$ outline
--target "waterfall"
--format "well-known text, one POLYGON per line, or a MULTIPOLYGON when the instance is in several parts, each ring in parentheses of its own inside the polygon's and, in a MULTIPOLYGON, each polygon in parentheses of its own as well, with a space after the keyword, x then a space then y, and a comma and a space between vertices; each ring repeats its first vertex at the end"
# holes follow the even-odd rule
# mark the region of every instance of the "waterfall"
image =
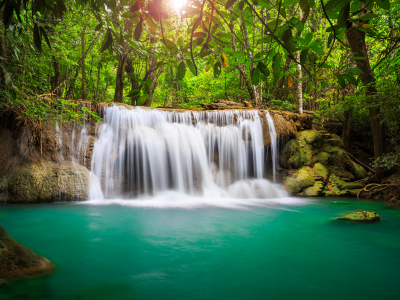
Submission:
MULTIPOLYGON (((97 130, 97 140, 94 145, 91 166, 91 179, 90 199, 136 198, 146 196, 153 196, 169 190, 193 196, 247 198, 275 198, 287 195, 280 187, 263 178, 265 161, 261 118, 257 110, 245 111, 236 110, 199 112, 193 111, 172 111, 137 108, 113 105, 105 109, 104 120, 97 130)), ((272 153, 276 153, 276 144, 272 153)))
POLYGON ((266 116, 268 123, 269 130, 271 142, 271 149, 272 165, 273 177, 274 183, 276 180, 276 165, 278 161, 277 136, 277 135, 274 123, 268 111, 266 111, 266 116))

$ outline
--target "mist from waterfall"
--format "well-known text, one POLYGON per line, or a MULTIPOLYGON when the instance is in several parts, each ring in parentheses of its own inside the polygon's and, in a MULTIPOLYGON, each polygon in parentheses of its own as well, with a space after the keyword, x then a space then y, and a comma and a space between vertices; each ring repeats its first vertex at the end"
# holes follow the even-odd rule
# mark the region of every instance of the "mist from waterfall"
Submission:
MULTIPOLYGON (((106 108, 103 123, 98 127, 97 140, 94 145, 91 167, 92 174, 91 179, 90 199, 136 199, 146 197, 154 197, 166 192, 197 198, 221 198, 260 199, 285 197, 286 193, 280 186, 264 179, 265 154, 263 142, 262 121, 258 111, 254 110, 246 111, 235 110, 198 112, 192 111, 168 111, 152 109, 130 108, 115 105, 106 108)), ((271 148, 274 156, 276 149, 276 145, 271 148)))

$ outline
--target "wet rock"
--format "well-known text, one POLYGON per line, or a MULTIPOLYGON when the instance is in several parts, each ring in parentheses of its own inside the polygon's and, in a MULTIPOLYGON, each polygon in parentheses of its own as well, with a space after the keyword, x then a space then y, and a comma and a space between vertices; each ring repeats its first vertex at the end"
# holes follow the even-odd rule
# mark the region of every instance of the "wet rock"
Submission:
POLYGON ((285 181, 284 186, 289 193, 295 195, 299 193, 305 189, 305 188, 313 186, 315 184, 315 180, 313 176, 309 174, 311 170, 312 172, 312 169, 308 167, 304 167, 295 173, 287 177, 285 181))
POLYGON ((316 181, 314 185, 305 189, 300 193, 297 195, 301 196, 312 197, 321 195, 323 191, 324 187, 324 186, 323 182, 319 181, 316 181))
POLYGON ((31 275, 39 275, 50 272, 54 269, 54 265, 47 259, 36 254, 26 247, 18 243, 8 235, 4 228, 0 224, 0 240, 1 244, 0 249, 0 283, 9 278, 31 275))
POLYGON ((0 194, 2 194, 2 200, 8 203, 32 203, 62 201, 79 201, 88 199, 89 181, 89 172, 86 168, 75 163, 67 162, 59 164, 46 161, 44 162, 35 164, 35 163, 25 165, 13 171, 7 176, 0 181, 0 194))
POLYGON ((363 223, 372 223, 380 221, 380 219, 379 215, 375 212, 368 212, 364 211, 362 212, 358 212, 354 213, 344 216, 336 218, 336 220, 340 220, 347 221, 363 223))

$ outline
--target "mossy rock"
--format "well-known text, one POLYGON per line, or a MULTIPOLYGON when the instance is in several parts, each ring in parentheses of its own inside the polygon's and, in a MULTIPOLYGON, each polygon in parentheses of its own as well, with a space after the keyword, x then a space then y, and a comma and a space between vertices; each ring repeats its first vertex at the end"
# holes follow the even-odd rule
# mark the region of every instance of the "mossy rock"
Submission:
POLYGON ((285 146, 280 157, 280 162, 283 168, 291 168, 296 169, 300 168, 304 166, 313 166, 313 157, 323 145, 323 140, 322 135, 320 132, 313 130, 305 130, 297 133, 296 138, 289 141, 285 146))
POLYGON ((357 179, 361 179, 366 177, 368 172, 361 166, 356 163, 352 161, 351 162, 351 166, 350 166, 352 174, 354 174, 354 175, 357 179))
POLYGON ((342 150, 339 146, 334 146, 326 144, 322 147, 321 151, 326 152, 330 154, 335 153, 342 150))
POLYGON ((331 134, 327 136, 329 137, 325 139, 325 144, 328 145, 333 146, 333 147, 337 146, 341 148, 345 147, 344 146, 342 139, 337 135, 335 134, 331 134))
POLYGON ((316 181, 314 185, 310 187, 306 188, 300 193, 297 195, 302 196, 310 197, 317 196, 321 195, 324 188, 324 186, 323 182, 319 181, 316 181))
POLYGON ((313 186, 315 184, 315 180, 314 177, 309 173, 312 173, 312 169, 309 167, 303 167, 295 173, 287 177, 285 181, 284 186, 287 190, 291 194, 295 195, 299 193, 305 189, 305 188, 313 186))
POLYGON ((372 223, 380 221, 380 219, 379 215, 375 212, 368 212, 364 211, 362 212, 358 212, 354 213, 344 216, 336 218, 336 220, 340 220, 353 222, 366 223, 372 223))
POLYGON ((60 164, 53 163, 47 162, 28 164, 21 167, 15 170, 4 179, 0 192, 6 200, 7 203, 36 203, 43 202, 66 201, 86 200, 88 198, 89 186, 89 172, 85 167, 75 164, 67 162, 60 164))
POLYGON ((363 188, 365 183, 361 182, 347 182, 341 179, 335 175, 331 174, 328 182, 326 185, 323 193, 327 196, 340 196, 347 195, 356 196, 359 190, 363 188))
POLYGON ((328 180, 330 173, 329 169, 322 164, 318 162, 319 163, 314 164, 313 170, 313 174, 317 180, 319 179, 325 182, 328 180))
POLYGON ((320 152, 316 155, 313 158, 313 162, 314 164, 318 162, 326 166, 329 166, 331 163, 331 159, 330 155, 326 152, 322 152, 324 151, 320 152))
POLYGON ((331 174, 333 174, 340 178, 348 178, 350 180, 354 180, 356 179, 354 175, 348 171, 344 169, 340 169, 339 167, 334 166, 330 166, 329 169, 331 174))
POLYGON ((5 279, 29 275, 38 275, 50 272, 54 269, 54 265, 47 259, 36 254, 26 247, 18 243, 8 235, 4 228, 0 224, 0 239, 1 243, 0 250, 0 279, 5 279))

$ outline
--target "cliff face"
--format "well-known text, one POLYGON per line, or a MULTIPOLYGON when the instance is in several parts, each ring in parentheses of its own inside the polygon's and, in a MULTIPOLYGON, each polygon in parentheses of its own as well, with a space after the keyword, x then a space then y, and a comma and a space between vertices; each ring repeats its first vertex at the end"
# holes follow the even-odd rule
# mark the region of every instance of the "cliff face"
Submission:
POLYGON ((16 277, 35 275, 40 275, 54 270, 54 265, 47 259, 36 254, 26 247, 18 243, 11 237, 7 233, 4 228, 0 225, 0 280, 16 277))

